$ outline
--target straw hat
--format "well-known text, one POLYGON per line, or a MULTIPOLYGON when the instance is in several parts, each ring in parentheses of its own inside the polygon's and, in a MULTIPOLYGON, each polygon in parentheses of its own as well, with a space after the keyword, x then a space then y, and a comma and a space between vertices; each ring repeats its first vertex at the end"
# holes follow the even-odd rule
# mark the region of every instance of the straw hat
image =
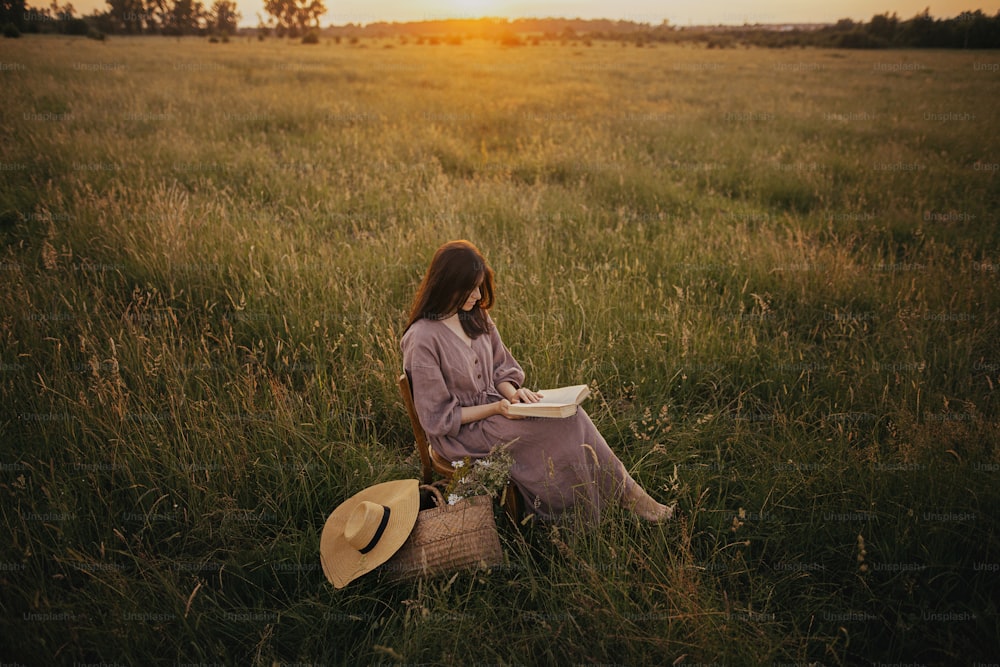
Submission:
POLYGON ((405 542, 413 529, 419 510, 419 480, 409 479, 377 484, 361 491, 344 502, 331 513, 325 524, 321 535, 320 550, 322 568, 328 580, 339 590, 351 581, 385 563, 405 542))

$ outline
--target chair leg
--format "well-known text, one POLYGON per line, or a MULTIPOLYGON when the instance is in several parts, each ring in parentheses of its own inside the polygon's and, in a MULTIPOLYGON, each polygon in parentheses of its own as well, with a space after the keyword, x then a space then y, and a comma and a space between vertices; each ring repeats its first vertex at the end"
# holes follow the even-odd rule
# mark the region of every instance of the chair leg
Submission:
POLYGON ((503 491, 503 501, 504 509, 507 515, 515 525, 519 524, 522 518, 523 512, 523 500, 520 492, 516 485, 512 482, 508 482, 503 491))

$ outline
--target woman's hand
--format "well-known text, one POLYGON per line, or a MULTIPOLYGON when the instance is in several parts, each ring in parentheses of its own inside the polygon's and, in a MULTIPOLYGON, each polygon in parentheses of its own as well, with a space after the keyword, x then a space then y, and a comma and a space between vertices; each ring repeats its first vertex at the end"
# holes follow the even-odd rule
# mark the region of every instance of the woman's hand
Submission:
POLYGON ((526 388, 522 387, 516 390, 510 400, 510 402, 515 403, 521 402, 528 403, 534 403, 539 401, 543 395, 526 388))
POLYGON ((511 403, 508 399, 502 399, 494 404, 497 408, 496 414, 500 415, 508 419, 523 419, 522 416, 510 414, 509 411, 511 403))
POLYGON ((461 407, 461 423, 465 424, 476 421, 499 415, 509 419, 523 419, 523 416, 514 415, 509 412, 512 402, 505 398, 496 402, 481 404, 482 405, 467 406, 461 407))

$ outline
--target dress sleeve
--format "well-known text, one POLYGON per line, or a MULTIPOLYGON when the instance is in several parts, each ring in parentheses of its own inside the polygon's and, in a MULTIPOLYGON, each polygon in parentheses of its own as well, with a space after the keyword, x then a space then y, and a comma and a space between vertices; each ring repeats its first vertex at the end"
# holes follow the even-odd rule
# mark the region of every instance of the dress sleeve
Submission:
POLYGON ((490 329, 489 334, 493 351, 493 380, 495 386, 505 381, 510 382, 518 388, 522 385, 525 375, 521 367, 504 344, 496 327, 490 319, 490 329))
POLYGON ((461 406, 458 400, 449 389, 442 372, 438 351, 431 341, 413 331, 413 335, 403 336, 402 347, 404 368, 409 375, 413 391, 414 407, 421 425, 429 436, 438 437, 446 436, 457 437, 461 424, 461 406))

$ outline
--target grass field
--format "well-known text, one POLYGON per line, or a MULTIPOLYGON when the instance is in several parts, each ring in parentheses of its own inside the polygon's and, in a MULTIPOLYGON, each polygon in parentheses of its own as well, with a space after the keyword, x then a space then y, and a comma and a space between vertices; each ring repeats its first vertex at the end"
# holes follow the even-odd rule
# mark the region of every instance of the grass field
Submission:
POLYGON ((89 40, 30 36, 0 42, 2 135, 0 182, 0 497, 0 661, 5 663, 562 665, 988 663, 1000 657, 999 393, 1000 135, 997 53, 780 51, 557 45, 508 48, 472 41, 459 45, 227 43, 152 38, 89 40), (318 531, 339 501, 373 483, 418 475, 408 422, 395 387, 406 308, 436 246, 452 238, 469 238, 483 250, 498 276, 496 322, 535 387, 590 381, 589 413, 634 475, 661 500, 677 499, 686 517, 657 528, 612 509, 597 530, 500 524, 507 563, 494 571, 404 584, 367 576, 336 592, 318 568, 318 531))

